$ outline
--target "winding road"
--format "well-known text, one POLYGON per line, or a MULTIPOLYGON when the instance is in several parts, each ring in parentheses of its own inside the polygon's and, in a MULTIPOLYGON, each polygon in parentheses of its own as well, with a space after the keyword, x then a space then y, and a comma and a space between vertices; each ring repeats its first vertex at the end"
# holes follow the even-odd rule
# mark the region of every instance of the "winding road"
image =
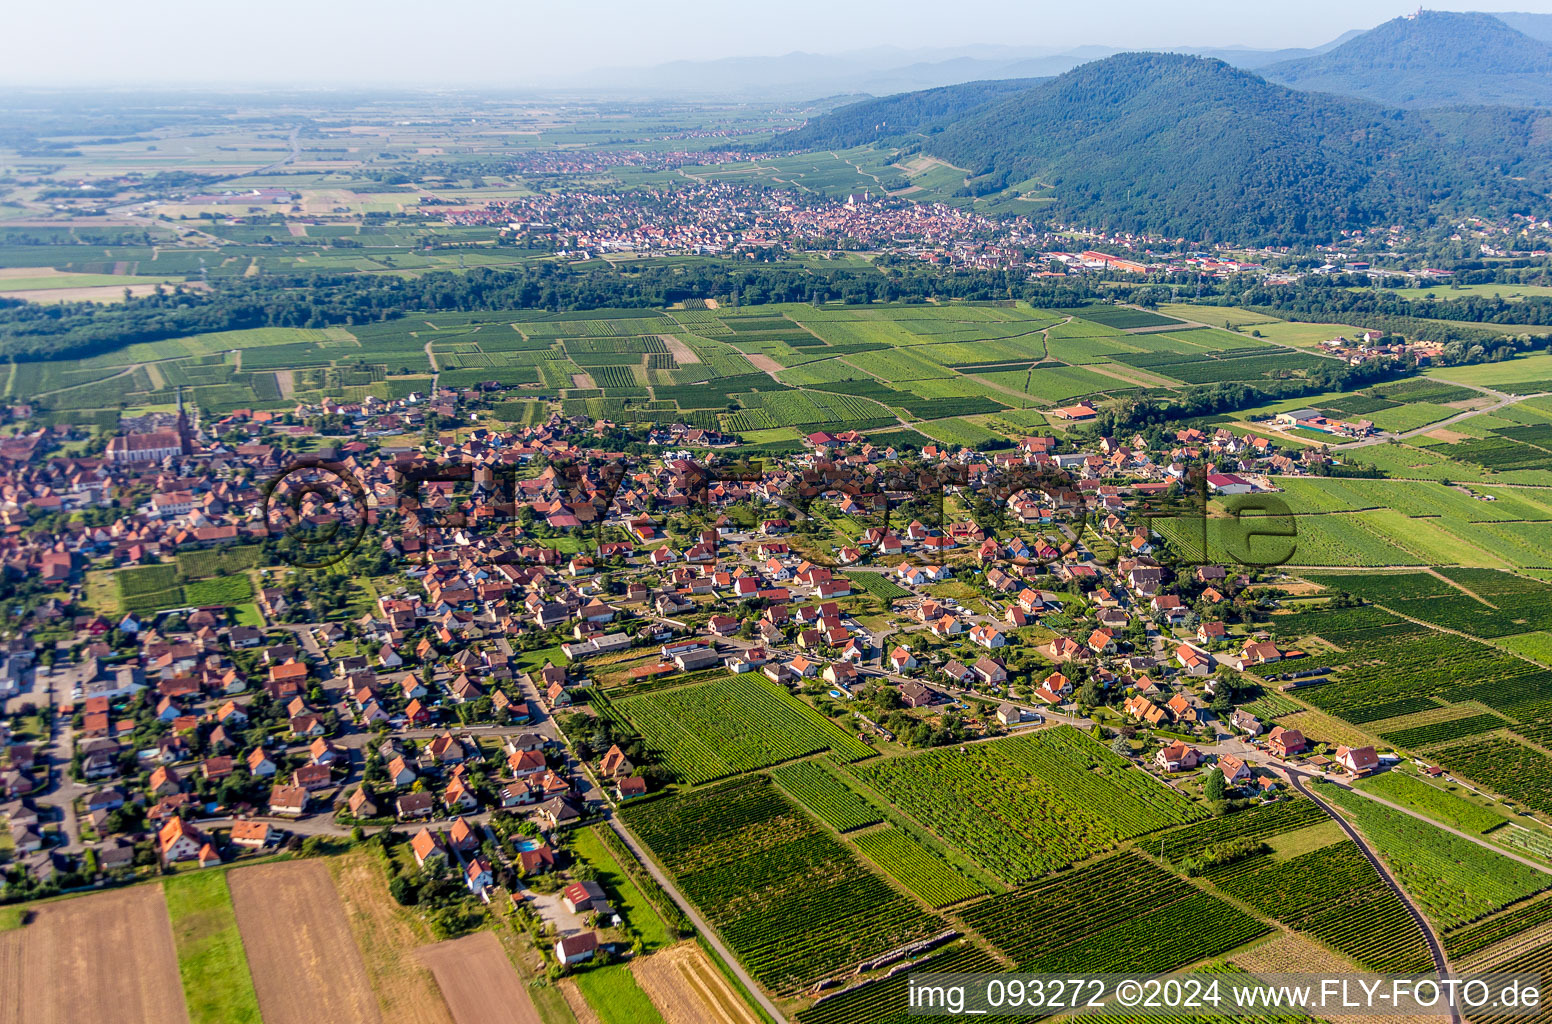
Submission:
MULTIPOLYGON (((1284 768, 1292 785, 1331 818, 1336 821, 1399 899, 1419 926, 1434 962, 1436 971, 1440 979, 1449 977, 1449 965, 1440 941, 1429 923, 1354 826, 1313 793, 1304 781, 1311 776, 1290 768, 1284 768)), ((1449 1011, 1452 1024, 1462 1024, 1457 1010, 1451 1005, 1449 1011)))

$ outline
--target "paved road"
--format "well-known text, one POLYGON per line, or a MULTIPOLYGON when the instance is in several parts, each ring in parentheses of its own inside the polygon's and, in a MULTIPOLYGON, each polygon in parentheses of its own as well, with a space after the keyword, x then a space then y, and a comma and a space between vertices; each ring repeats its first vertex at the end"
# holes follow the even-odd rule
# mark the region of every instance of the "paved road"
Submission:
POLYGON ((299 156, 301 149, 299 142, 300 127, 292 129, 287 140, 290 152, 282 159, 255 171, 243 173, 232 177, 239 177, 253 175, 261 175, 273 172, 292 162, 299 156))
MULTIPOLYGON (((1449 977, 1449 966, 1443 948, 1430 924, 1417 908, 1409 896, 1396 881, 1381 860, 1353 826, 1344 818, 1314 794, 1305 784, 1306 774, 1292 769, 1285 769, 1294 787, 1334 820, 1357 846, 1376 871, 1401 901, 1420 928, 1435 965, 1435 970, 1440 978, 1449 977)), ((1457 1010, 1451 1005, 1450 1016, 1452 1024, 1461 1024, 1461 1019, 1457 1010)))
POLYGON ((34 669, 34 690, 42 682, 47 699, 42 705, 51 710, 51 736, 37 751, 39 763, 48 766, 47 783, 28 797, 39 810, 50 809, 57 812, 61 829, 67 841, 59 850, 74 853, 84 849, 73 801, 89 792, 89 788, 73 781, 67 773, 74 747, 73 726, 70 718, 58 713, 58 708, 72 703, 71 693, 78 676, 78 667, 73 666, 48 672, 41 667, 34 669))
POLYGON ((780 1010, 765 994, 763 988, 748 975, 737 958, 725 947, 717 934, 675 887, 673 880, 652 861, 635 839, 618 820, 611 816, 609 823, 615 832, 669 895, 722 958, 732 972, 755 998, 766 1013, 778 1024, 786 1024, 786 1019, 780 1010))

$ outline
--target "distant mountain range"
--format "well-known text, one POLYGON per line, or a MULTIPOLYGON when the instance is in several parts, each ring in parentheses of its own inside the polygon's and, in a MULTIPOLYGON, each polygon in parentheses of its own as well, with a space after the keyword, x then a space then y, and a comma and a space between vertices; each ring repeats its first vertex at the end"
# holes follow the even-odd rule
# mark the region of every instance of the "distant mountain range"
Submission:
MULTIPOLYGON (((1395 106, 1430 107, 1472 102, 1552 107, 1552 75, 1548 64, 1552 41, 1552 15, 1511 12, 1462 14, 1426 11, 1419 17, 1396 19, 1369 31, 1353 30, 1319 47, 1269 50, 1244 47, 1157 47, 1161 51, 1215 58, 1299 89, 1363 97, 1395 106)), ((825 96, 865 94, 879 96, 972 82, 1053 77, 1122 49, 1100 45, 1064 49, 984 45, 914 50, 885 47, 835 54, 791 53, 786 55, 675 62, 654 67, 601 70, 570 83, 577 87, 642 95, 704 97, 710 85, 717 94, 748 100, 806 101, 825 96)))
POLYGON ((1048 81, 980 83, 848 104, 778 139, 792 149, 844 146, 889 139, 967 169, 967 194, 989 194, 1011 188, 1054 187, 1052 215, 1064 222, 1198 240, 1290 241, 1333 238, 1342 230, 1398 223, 1419 224, 1446 210, 1538 209, 1545 205, 1552 114, 1503 108, 1404 112, 1360 100, 1291 90, 1218 60, 1173 54, 1131 53, 1096 60, 1048 81))
MULTIPOLYGON (((678 61, 647 68, 603 69, 571 84, 595 90, 625 90, 637 95, 704 97, 711 83, 718 94, 743 99, 791 101, 841 94, 887 95, 976 81, 1052 77, 1098 58, 1121 52, 1121 47, 1087 46, 1063 50, 992 46, 958 48, 909 51, 888 47, 829 55, 800 52, 768 57, 738 57, 707 61, 678 61)), ((1266 50, 1239 47, 1217 48, 1187 48, 1181 51, 1217 58, 1247 69, 1317 55, 1359 34, 1352 31, 1321 47, 1266 50)))
POLYGON ((1499 104, 1513 106, 1552 106, 1552 45, 1511 26, 1502 18, 1511 18, 1534 27, 1552 26, 1552 17, 1423 11, 1416 15, 1395 19, 1321 54, 1269 64, 1260 70, 1266 78, 1300 90, 1338 93, 1402 107, 1438 107, 1459 104, 1499 104))

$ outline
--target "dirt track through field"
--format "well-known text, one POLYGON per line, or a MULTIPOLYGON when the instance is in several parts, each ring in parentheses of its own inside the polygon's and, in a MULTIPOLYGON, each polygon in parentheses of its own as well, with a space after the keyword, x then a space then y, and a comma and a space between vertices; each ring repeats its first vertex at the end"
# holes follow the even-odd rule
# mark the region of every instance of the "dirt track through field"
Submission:
POLYGON ((233 904, 265 1024, 315 1024, 319 1021, 382 1024, 377 999, 368 983, 364 965, 326 866, 321 861, 298 861, 233 870, 228 878, 233 904))
POLYGON ((541 1024, 541 1020, 526 988, 517 974, 496 936, 491 931, 481 931, 460 939, 442 942, 421 948, 420 960, 430 968, 457 1024, 541 1024))
POLYGON ((123 1024, 187 1024, 188 1019, 167 910, 161 886, 146 885, 66 900, 38 907, 30 925, 0 934, 0 1024, 77 1024, 84 1021, 123 1024))
POLYGON ((758 1020, 696 943, 686 942, 654 954, 634 959, 630 966, 631 973, 669 1024, 758 1024, 758 1020))

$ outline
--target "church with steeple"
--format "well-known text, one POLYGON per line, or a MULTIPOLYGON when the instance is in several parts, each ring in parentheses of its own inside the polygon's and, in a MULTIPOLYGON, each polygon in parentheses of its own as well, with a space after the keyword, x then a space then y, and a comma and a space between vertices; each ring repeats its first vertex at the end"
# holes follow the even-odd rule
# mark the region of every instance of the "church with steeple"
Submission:
POLYGON ((110 439, 106 452, 107 460, 119 464, 138 464, 158 462, 170 457, 193 454, 193 436, 192 429, 184 404, 182 385, 177 388, 176 419, 172 430, 122 434, 110 439))

